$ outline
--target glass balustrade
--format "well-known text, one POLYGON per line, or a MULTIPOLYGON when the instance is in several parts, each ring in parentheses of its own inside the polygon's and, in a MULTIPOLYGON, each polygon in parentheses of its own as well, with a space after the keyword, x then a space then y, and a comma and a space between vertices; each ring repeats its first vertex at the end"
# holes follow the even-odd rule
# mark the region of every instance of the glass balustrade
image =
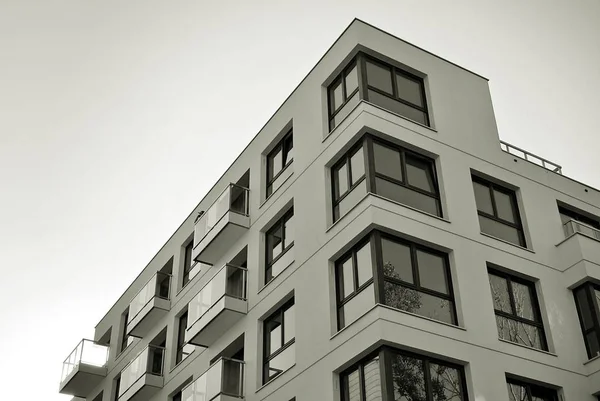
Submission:
POLYGON ((168 300, 170 296, 170 283, 171 275, 161 272, 157 272, 137 294, 131 302, 129 308, 128 323, 132 321, 147 304, 155 297, 163 298, 168 300))
POLYGON ((244 363, 245 362, 223 357, 216 362, 196 380, 182 390, 182 401, 208 401, 212 400, 219 395, 242 398, 244 397, 244 363))
POLYGON ((204 214, 200 217, 195 226, 195 236, 196 244, 217 224, 226 213, 230 211, 247 216, 248 212, 249 189, 243 187, 235 184, 230 184, 204 214))
POLYGON ((246 283, 247 269, 229 264, 225 264, 221 269, 200 291, 188 304, 188 329, 197 321, 215 304, 225 296, 246 300, 246 283))
POLYGON ((101 367, 105 365, 108 359, 109 351, 109 347, 107 346, 98 344, 90 340, 83 339, 63 362, 63 366, 61 380, 61 384, 79 364, 84 364, 101 367))
POLYGON ((568 220, 563 226, 565 237, 569 237, 575 233, 579 233, 588 236, 597 240, 600 240, 600 230, 581 222, 574 220, 568 220))
POLYGON ((165 348, 153 345, 149 345, 122 370, 119 391, 119 398, 138 380, 145 374, 150 374, 158 376, 163 376, 164 354, 164 349, 165 348))

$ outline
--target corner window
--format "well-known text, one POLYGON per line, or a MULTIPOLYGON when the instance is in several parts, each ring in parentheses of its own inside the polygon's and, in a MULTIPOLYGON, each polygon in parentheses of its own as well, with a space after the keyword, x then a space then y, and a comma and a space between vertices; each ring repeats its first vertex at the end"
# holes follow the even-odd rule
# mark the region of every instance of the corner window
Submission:
POLYGON ((290 130, 275 147, 267 156, 267 180, 266 195, 267 197, 271 195, 274 189, 274 184, 276 184, 277 179, 282 171, 293 161, 293 130, 290 130))
POLYGON ((388 347, 384 347, 341 374, 341 387, 342 401, 369 401, 385 399, 384 388, 388 388, 391 394, 393 390, 393 399, 400 401, 412 400, 459 401, 467 401, 467 395, 463 367, 420 355, 401 351, 388 347))
POLYGON ((509 401, 558 401, 558 396, 556 390, 512 379, 507 379, 507 384, 509 396, 509 401))
POLYGON ((331 130, 337 126, 350 112, 359 102, 359 85, 358 70, 356 62, 352 61, 333 82, 328 89, 329 126, 331 130))
POLYGON ((600 286, 587 282, 574 290, 574 294, 576 305, 588 358, 592 358, 600 356, 600 286))
POLYGON ((289 249, 293 247, 294 241, 293 207, 266 232, 266 260, 265 283, 268 282, 279 274, 287 266, 279 266, 278 262, 289 249))
POLYGON ((336 261, 335 265, 338 315, 338 328, 341 329, 362 315, 377 302, 394 308, 451 324, 456 325, 457 321, 448 259, 447 255, 427 247, 374 231, 364 240, 360 242, 347 253, 336 261))
POLYGON ((264 352, 263 373, 263 384, 265 384, 295 364, 295 326, 294 299, 292 299, 271 315, 264 321, 264 335, 263 348, 264 352))
POLYGON ((499 338, 505 340, 519 344, 543 350, 548 350, 534 283, 496 270, 489 269, 488 274, 499 338))
POLYGON ((517 203, 515 191, 475 176, 472 176, 473 185, 479 219, 480 229, 484 233, 512 243, 519 246, 526 247, 526 243, 517 203))
POLYGON ((357 186, 364 181, 365 175, 365 160, 362 142, 358 147, 353 148, 350 152, 334 165, 332 169, 333 185, 333 199, 334 221, 340 217, 340 208, 344 209, 341 204, 346 196, 357 186))

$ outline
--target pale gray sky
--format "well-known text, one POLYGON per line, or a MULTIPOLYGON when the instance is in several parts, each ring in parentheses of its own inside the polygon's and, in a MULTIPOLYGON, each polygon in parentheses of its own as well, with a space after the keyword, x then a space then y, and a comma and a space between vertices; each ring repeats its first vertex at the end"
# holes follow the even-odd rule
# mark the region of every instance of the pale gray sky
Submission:
POLYGON ((2 399, 59 401, 71 398, 57 394, 62 361, 82 337, 91 338, 97 322, 354 17, 358 17, 378 27, 489 78, 493 102, 501 138, 562 165, 565 174, 600 188, 599 128, 595 120, 600 110, 600 2, 594 0, 429 1, 425 0, 355 1, 218 1, 0 0, 0 261, 3 271, 0 280, 0 330, 2 399))

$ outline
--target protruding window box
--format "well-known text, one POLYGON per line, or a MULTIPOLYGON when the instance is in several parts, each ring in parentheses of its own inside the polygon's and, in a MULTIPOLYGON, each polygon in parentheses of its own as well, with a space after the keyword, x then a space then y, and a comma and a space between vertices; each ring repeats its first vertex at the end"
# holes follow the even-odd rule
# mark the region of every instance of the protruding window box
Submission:
POLYGON ((109 347, 85 339, 80 342, 63 363, 62 375, 59 390, 60 393, 85 398, 89 396, 91 391, 106 377, 107 371, 106 365, 109 353, 109 347))
POLYGON ((198 220, 195 226, 193 256, 194 260, 210 264, 216 263, 221 255, 249 228, 250 224, 248 201, 249 199, 249 190, 241 186, 234 184, 230 184, 210 207, 198 220))
POLYGON ((149 399, 159 391, 163 386, 164 348, 150 344, 133 360, 122 370, 119 390, 118 401, 145 401, 149 399))
POLYGON ((227 264, 220 269, 218 273, 204 286, 188 305, 188 323, 185 338, 187 343, 208 347, 243 316, 247 313, 246 287, 247 269, 227 264))
POLYGON ((145 337, 152 328, 156 325, 161 318, 167 314, 170 309, 170 282, 171 276, 165 273, 157 272, 139 292, 130 303, 127 326, 127 334, 132 336, 141 338, 145 337))
POLYGON ((566 239, 557 245, 562 257, 564 268, 569 267, 582 261, 588 261, 596 264, 600 264, 600 230, 584 223, 574 220, 569 220, 563 226, 566 239))
POLYGON ((244 399, 244 362, 237 360, 222 357, 218 360, 206 371, 197 379, 182 390, 182 399, 188 401, 235 401, 244 399))

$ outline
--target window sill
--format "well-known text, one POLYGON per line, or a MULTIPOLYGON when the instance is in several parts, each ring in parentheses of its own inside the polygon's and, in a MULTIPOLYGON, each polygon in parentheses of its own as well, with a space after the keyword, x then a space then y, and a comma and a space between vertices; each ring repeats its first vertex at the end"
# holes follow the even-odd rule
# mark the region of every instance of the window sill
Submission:
MULTIPOLYGON (((433 132, 437 134, 438 132, 434 127, 426 125, 415 120, 413 120, 407 117, 375 104, 365 100, 361 100, 361 102, 365 102, 364 103, 376 108, 384 111, 392 115, 417 125, 433 132)), ((431 114, 430 112, 428 113, 429 119, 431 119, 431 114)))
MULTIPOLYGON (((295 171, 291 171, 290 173, 279 186, 279 187, 275 189, 272 193, 261 202, 259 206, 259 210, 270 200, 271 200, 285 184, 288 181, 293 177, 295 171)), ((278 177, 283 175, 294 163, 293 162, 293 158, 278 175, 278 177)))
POLYGON ((401 203, 389 198, 384 197, 375 193, 369 192, 368 191, 367 195, 371 195, 375 197, 389 202, 406 208, 425 215, 436 219, 443 222, 451 224, 451 221, 446 218, 435 215, 417 208, 411 206, 406 204, 401 203))
POLYGON ((556 357, 558 357, 558 355, 549 351, 544 350, 529 346, 513 342, 499 338, 498 339, 499 341, 508 344, 516 346, 534 351, 542 353, 548 355, 556 357))
POLYGON ((277 276, 273 277, 270 281, 266 283, 257 291, 257 295, 259 294, 264 290, 279 277, 286 271, 294 264, 295 260, 288 265, 288 266, 281 270, 281 271, 277 276))
POLYGON ((486 237, 502 242, 520 249, 534 254, 536 252, 529 248, 523 247, 521 246, 508 241, 483 232, 480 232, 480 234, 486 237))
POLYGON ((259 393, 263 389, 271 384, 281 377, 285 375, 285 374, 293 369, 296 365, 296 363, 295 363, 289 368, 285 370, 275 377, 273 378, 269 381, 258 388, 255 392, 255 394, 259 393))
POLYGON ((600 355, 597 355, 589 359, 585 362, 583 364, 584 366, 592 363, 598 360, 600 360, 600 355))
POLYGON ((376 303, 376 306, 381 306, 382 308, 390 310, 404 314, 433 322, 437 324, 441 324, 449 327, 463 331, 468 331, 464 326, 455 325, 442 321, 431 318, 421 315, 392 307, 384 304, 376 303))

